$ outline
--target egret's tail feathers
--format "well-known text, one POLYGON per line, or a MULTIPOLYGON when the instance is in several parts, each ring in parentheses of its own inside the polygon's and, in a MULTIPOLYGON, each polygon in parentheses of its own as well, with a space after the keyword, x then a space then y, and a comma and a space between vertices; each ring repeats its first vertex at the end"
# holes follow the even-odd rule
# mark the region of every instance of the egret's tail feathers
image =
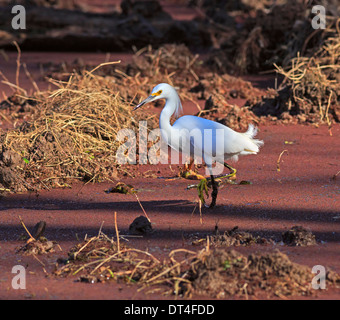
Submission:
POLYGON ((258 131, 257 126, 256 128, 253 124, 249 124, 248 130, 243 134, 248 137, 255 146, 252 148, 248 148, 251 150, 244 150, 247 152, 256 154, 259 150, 260 147, 263 146, 264 142, 263 141, 258 139, 254 139, 258 131))
POLYGON ((256 128, 253 124, 249 124, 248 129, 244 134, 250 138, 252 138, 256 136, 258 130, 257 127, 256 128))
POLYGON ((252 141, 258 146, 256 147, 260 147, 264 145, 264 141, 262 140, 256 139, 252 139, 252 141))

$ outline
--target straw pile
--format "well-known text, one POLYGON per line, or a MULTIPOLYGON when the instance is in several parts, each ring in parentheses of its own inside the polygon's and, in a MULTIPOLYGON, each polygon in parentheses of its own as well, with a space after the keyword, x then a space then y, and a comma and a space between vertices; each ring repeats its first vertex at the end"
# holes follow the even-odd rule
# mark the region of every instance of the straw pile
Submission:
MULTIPOLYGON (((32 120, 23 123, 19 128, 5 132, 0 137, 1 142, 0 159, 0 189, 14 191, 35 190, 43 188, 66 186, 73 179, 80 179, 84 181, 93 181, 110 180, 116 177, 119 167, 116 161, 116 151, 121 143, 116 140, 118 131, 123 128, 129 128, 133 129, 138 127, 138 114, 132 114, 132 106, 122 98, 112 83, 111 79, 95 75, 85 70, 83 74, 72 74, 67 82, 53 81, 60 88, 52 92, 38 92, 30 99, 36 102, 34 112, 31 116, 32 120)), ((151 127, 153 122, 149 121, 151 127)))

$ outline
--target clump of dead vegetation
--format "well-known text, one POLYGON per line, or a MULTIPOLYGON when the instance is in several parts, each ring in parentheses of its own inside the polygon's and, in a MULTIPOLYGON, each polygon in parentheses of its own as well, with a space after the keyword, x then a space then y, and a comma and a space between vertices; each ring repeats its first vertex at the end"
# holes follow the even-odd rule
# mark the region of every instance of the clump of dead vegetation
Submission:
MULTIPOLYGON (((73 73, 66 82, 60 81, 52 81, 59 88, 51 92, 38 92, 30 99, 36 102, 34 110, 31 114, 31 120, 24 122, 17 128, 6 132, 1 135, 0 166, 0 187, 14 191, 33 190, 58 186, 68 186, 68 181, 75 179, 80 179, 84 181, 96 181, 109 180, 116 177, 119 167, 116 160, 116 152, 121 142, 117 141, 117 133, 124 128, 138 128, 138 114, 132 114, 132 106, 121 97, 119 91, 115 90, 109 78, 93 75, 93 71, 85 71, 81 74, 73 73)), ((150 116, 149 121, 151 125, 155 116, 150 116)))
POLYGON ((21 239, 25 240, 25 244, 17 249, 17 253, 22 253, 25 255, 33 255, 33 256, 51 253, 55 252, 55 248, 58 247, 61 252, 60 246, 54 241, 49 241, 44 235, 45 230, 46 226, 46 221, 41 221, 36 224, 33 230, 33 236, 27 228, 20 216, 21 224, 25 230, 27 234, 20 237, 21 239))
POLYGON ((104 282, 109 280, 124 281, 127 283, 136 283, 140 284, 142 289, 152 286, 164 285, 169 285, 170 289, 165 287, 164 293, 171 294, 174 292, 179 295, 180 284, 184 282, 190 283, 184 277, 180 277, 182 265, 188 265, 196 253, 185 249, 173 250, 169 255, 169 261, 161 261, 149 252, 129 247, 119 239, 124 239, 124 235, 117 235, 116 240, 109 237, 100 231, 98 235, 84 240, 83 242, 76 245, 69 251, 67 259, 59 259, 54 275, 59 276, 79 276, 78 280, 88 282, 104 282), (182 260, 177 260, 178 255, 182 255, 182 260))
MULTIPOLYGON (((260 296, 264 294, 268 297, 277 296, 283 298, 293 295, 309 295, 313 294, 311 282, 313 275, 308 267, 292 263, 287 256, 279 252, 259 254, 252 254, 247 257, 233 250, 229 251, 219 248, 211 249, 208 243, 200 252, 191 251, 184 249, 177 249, 170 252, 168 257, 162 261, 147 251, 136 249, 121 243, 125 235, 119 235, 116 229, 117 236, 116 240, 107 236, 100 231, 98 235, 87 239, 76 245, 70 250, 66 259, 59 259, 53 274, 60 277, 76 276, 79 281, 93 283, 111 281, 122 281, 129 284, 138 284, 139 289, 148 292, 159 292, 165 295, 180 295, 184 297, 190 297, 195 294, 218 298, 225 298, 231 296, 245 298, 260 296)), ((327 277, 328 284, 335 284, 340 282, 340 277, 332 272, 328 272, 327 277)))
POLYGON ((251 110, 258 116, 271 116, 291 122, 310 123, 327 123, 330 129, 332 122, 340 122, 340 106, 339 102, 340 92, 339 86, 340 76, 340 18, 327 30, 328 36, 321 48, 311 57, 297 55, 295 58, 291 59, 289 65, 285 68, 276 66, 277 72, 284 76, 284 80, 277 91, 271 90, 259 103, 252 105, 251 110))

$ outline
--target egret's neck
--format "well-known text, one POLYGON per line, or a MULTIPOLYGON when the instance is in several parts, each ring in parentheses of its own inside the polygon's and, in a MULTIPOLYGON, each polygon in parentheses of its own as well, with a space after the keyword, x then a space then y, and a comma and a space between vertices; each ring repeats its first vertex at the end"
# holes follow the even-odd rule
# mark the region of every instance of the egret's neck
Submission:
POLYGON ((180 99, 176 91, 174 89, 173 92, 166 97, 166 102, 164 107, 161 113, 159 121, 159 124, 161 131, 162 136, 165 141, 167 141, 167 144, 176 149, 178 149, 178 142, 174 141, 172 141, 172 137, 176 137, 176 130, 171 126, 170 121, 171 116, 175 113, 176 117, 178 117, 182 109, 182 107, 180 99))
POLYGON ((159 121, 160 129, 164 130, 170 137, 171 130, 173 129, 170 123, 170 119, 171 117, 175 112, 178 106, 179 98, 178 96, 167 97, 165 105, 161 113, 159 121))
POLYGON ((172 128, 170 121, 171 116, 173 115, 175 110, 171 110, 174 109, 170 107, 171 100, 167 99, 166 102, 166 103, 160 115, 159 122, 160 129, 166 131, 166 132, 170 132, 172 128))

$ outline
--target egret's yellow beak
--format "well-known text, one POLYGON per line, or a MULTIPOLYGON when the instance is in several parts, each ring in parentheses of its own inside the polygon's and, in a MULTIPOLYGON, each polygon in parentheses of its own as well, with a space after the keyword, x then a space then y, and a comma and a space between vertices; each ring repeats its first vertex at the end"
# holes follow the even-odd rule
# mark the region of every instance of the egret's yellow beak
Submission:
POLYGON ((146 104, 147 103, 148 103, 156 99, 158 97, 155 95, 151 95, 148 97, 136 106, 133 110, 134 111, 139 108, 146 104))

